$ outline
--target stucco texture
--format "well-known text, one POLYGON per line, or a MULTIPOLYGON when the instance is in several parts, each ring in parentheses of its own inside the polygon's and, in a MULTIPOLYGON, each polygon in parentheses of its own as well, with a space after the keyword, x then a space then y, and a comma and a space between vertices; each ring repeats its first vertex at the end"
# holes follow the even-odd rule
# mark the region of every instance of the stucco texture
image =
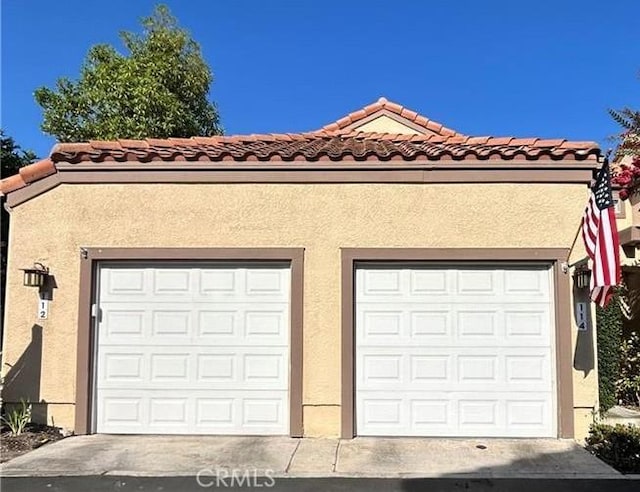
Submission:
MULTIPOLYGON (((552 184, 384 184, 158 184, 62 185, 15 208, 12 213, 4 351, 5 374, 25 353, 37 362, 38 354, 31 343, 36 323, 41 326, 41 370, 18 387, 14 385, 7 396, 18 399, 25 392, 35 401, 46 401, 46 419, 73 429, 73 403, 75 399, 76 356, 80 247, 304 247, 304 427, 306 436, 339 436, 340 427, 340 334, 341 326, 340 263, 342 247, 539 248, 570 248, 588 195, 586 185, 552 184), (57 285, 47 321, 36 321, 37 289, 23 287, 20 269, 31 265, 37 260, 49 266, 57 285)), ((576 415, 584 419, 584 412, 597 406, 597 385, 596 370, 574 371, 574 400, 576 415)))
POLYGON ((358 126, 353 130, 364 132, 398 133, 401 134, 415 134, 419 133, 414 129, 403 124, 387 116, 383 115, 368 122, 358 126))

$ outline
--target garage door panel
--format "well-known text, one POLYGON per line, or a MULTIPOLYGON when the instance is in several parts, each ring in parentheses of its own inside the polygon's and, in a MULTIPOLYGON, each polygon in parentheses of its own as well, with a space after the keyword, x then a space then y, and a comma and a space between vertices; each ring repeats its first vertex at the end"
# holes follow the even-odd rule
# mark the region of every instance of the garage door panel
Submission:
POLYGON ((551 361, 548 347, 516 348, 492 347, 457 347, 453 345, 448 347, 413 347, 398 349, 398 347, 369 347, 364 353, 360 352, 356 360, 356 375, 358 387, 363 390, 381 388, 396 389, 400 384, 412 389, 431 390, 443 390, 454 386, 460 390, 476 390, 485 391, 488 383, 493 391, 506 391, 510 389, 521 391, 547 391, 553 382, 551 361))
POLYGON ((149 406, 149 419, 148 421, 150 426, 169 426, 188 427, 188 398, 170 397, 163 396, 149 398, 148 402, 149 406))
POLYGON ((166 300, 173 302, 183 302, 220 300, 245 301, 249 299, 259 299, 265 302, 287 302, 289 294, 289 269, 284 265, 279 268, 235 266, 227 267, 216 265, 208 267, 156 267, 152 266, 145 268, 115 267, 101 270, 101 300, 106 302, 122 300, 133 302, 142 299, 152 302, 162 302, 166 300))
POLYGON ((145 337, 145 330, 149 323, 145 319, 147 313, 144 309, 140 309, 127 305, 121 304, 101 312, 101 317, 104 324, 104 328, 107 332, 106 335, 113 340, 121 339, 123 343, 131 343, 132 339, 145 337))
POLYGON ((508 426, 512 428, 517 428, 525 430, 529 428, 543 427, 551 424, 552 416, 552 409, 548 400, 544 399, 533 399, 528 395, 521 395, 521 399, 515 399, 511 396, 506 402, 506 421, 508 426))
POLYGON ((475 343, 478 338, 485 342, 490 340, 490 344, 495 344, 501 335, 500 314, 498 307, 484 306, 471 306, 473 305, 459 309, 455 313, 455 318, 457 329, 454 336, 462 341, 466 339, 471 342, 475 343))
POLYGON ((514 266, 502 267, 488 266, 433 268, 412 266, 397 268, 368 266, 357 268, 355 317, 356 353, 356 433, 363 435, 512 436, 555 436, 552 332, 553 314, 550 267, 514 266))
POLYGON ((484 295, 495 296, 501 289, 501 281, 500 272, 484 269, 457 269, 455 273, 456 280, 454 288, 455 293, 462 296, 469 295, 484 295))
POLYGON ((534 268, 530 266, 527 267, 504 269, 504 293, 508 299, 524 297, 530 302, 537 300, 543 302, 551 297, 552 287, 552 283, 549 274, 548 268, 544 267, 534 268))
POLYGON ((449 304, 432 304, 396 301, 389 303, 360 303, 356 308, 356 325, 362 341, 368 345, 377 345, 386 346, 390 343, 411 346, 418 344, 426 344, 430 346, 444 345, 497 346, 549 346, 552 318, 549 303, 523 303, 514 305, 489 303, 479 304, 467 303, 463 305, 449 304))
POLYGON ((137 343, 135 339, 144 339, 145 344, 155 345, 192 343, 197 339, 207 339, 209 344, 222 345, 280 345, 288 343, 289 310, 287 302, 271 303, 205 303, 179 304, 166 302, 151 304, 144 302, 145 308, 138 307, 140 303, 130 303, 114 302, 101 304, 101 325, 107 332, 109 344, 126 344, 137 343))
POLYGON ((147 297, 147 290, 146 286, 149 281, 147 273, 145 269, 131 268, 114 270, 102 271, 101 298, 105 300, 111 300, 114 298, 123 298, 134 299, 147 297))
POLYGON ((456 413, 453 411, 451 399, 439 399, 435 398, 427 399, 419 398, 410 399, 409 403, 410 415, 410 427, 415 428, 418 432, 423 431, 428 431, 434 428, 446 429, 447 426, 453 425, 456 420, 456 413))
POLYGON ((528 345, 537 339, 548 343, 551 332, 551 323, 552 317, 549 306, 534 306, 528 305, 527 308, 508 307, 504 312, 505 334, 508 339, 510 344, 516 344, 519 342, 528 345))
POLYGON ((404 379, 403 368, 403 356, 401 353, 393 354, 386 353, 382 354, 371 354, 363 355, 360 359, 360 363, 362 374, 362 387, 373 386, 383 385, 394 386, 399 383, 404 379))
POLYGON ((145 413, 144 402, 140 395, 131 395, 127 396, 119 394, 115 395, 106 394, 100 399, 97 411, 98 417, 116 429, 116 432, 133 432, 140 431, 142 427, 143 417, 145 413))
POLYGON ((505 420, 499 415, 501 408, 500 401, 496 399, 488 399, 462 399, 458 400, 458 412, 459 416, 458 421, 459 425, 462 430, 466 429, 470 432, 484 431, 486 429, 490 432, 498 427, 501 420, 505 420))
POLYGON ((129 391, 106 391, 101 399, 98 414, 99 418, 109 426, 109 432, 118 433, 182 433, 267 434, 280 433, 283 426, 288 426, 286 400, 286 392, 276 392, 264 391, 248 396, 241 391, 231 390, 221 397, 212 396, 210 392, 173 391, 169 397, 163 390, 147 391, 127 390, 129 391))
POLYGON ((463 294, 453 292, 445 295, 407 295, 383 296, 385 295, 375 296, 370 295, 357 297, 355 302, 377 304, 386 304, 396 301, 403 304, 412 303, 430 307, 439 304, 445 304, 448 306, 465 306, 470 304, 479 305, 489 304, 494 302, 494 295, 499 296, 501 300, 500 305, 505 307, 509 306, 513 306, 517 307, 523 304, 528 306, 533 305, 539 305, 543 307, 548 304, 548 297, 546 301, 543 296, 530 296, 522 293, 511 295, 504 293, 475 295, 467 293, 463 294))
POLYGON ((360 287, 356 294, 356 302, 369 300, 380 301, 402 298, 419 302, 444 302, 451 303, 482 302, 491 297, 498 295, 505 302, 545 302, 550 298, 551 284, 547 267, 521 266, 499 267, 489 270, 481 266, 461 267, 425 267, 413 266, 404 271, 390 267, 360 268, 356 275, 360 287))
POLYGON ((429 309, 425 309, 425 306, 408 307, 409 321, 409 331, 407 334, 410 339, 418 339, 429 340, 425 343, 435 343, 448 340, 452 334, 452 314, 451 310, 444 306, 429 306, 429 309))
POLYGON ((196 292, 196 300, 224 300, 234 302, 243 302, 250 301, 267 303, 272 302, 287 302, 289 297, 289 285, 290 281, 289 270, 285 268, 243 268, 229 269, 219 268, 202 270, 199 279, 199 287, 196 292))
POLYGON ((476 392, 461 392, 433 391, 428 394, 413 392, 397 397, 389 396, 389 392, 372 393, 365 397, 358 398, 356 403, 361 412, 357 419, 356 426, 366 426, 372 435, 441 436, 452 436, 452 428, 456 429, 456 436, 481 437, 503 437, 507 435, 540 435, 542 429, 552 425, 552 408, 547 398, 534 398, 528 393, 510 393, 508 397, 501 396, 483 395, 476 392))
POLYGON ((188 300, 190 299, 193 288, 192 284, 197 280, 193 278, 195 272, 191 269, 185 268, 167 268, 163 269, 155 269, 151 272, 152 286, 149 293, 153 298, 168 297, 172 299, 182 298, 188 300))
POLYGON ((270 343, 287 342, 288 310, 282 308, 278 309, 268 306, 254 305, 249 309, 247 309, 242 313, 244 318, 244 330, 242 334, 248 344, 253 341, 258 344, 262 345, 270 343))
POLYGON ((153 353, 149 354, 149 384, 164 384, 171 383, 184 385, 189 383, 191 378, 190 369, 190 353, 187 351, 184 352, 158 353, 153 353))
POLYGON ((187 309, 181 309, 165 305, 161 308, 155 309, 151 312, 151 331, 150 335, 152 339, 157 340, 172 338, 172 339, 189 338, 193 337, 194 325, 191 311, 187 309))
POLYGON ((97 328, 96 409, 96 428, 98 432, 169 433, 288 434, 289 362, 289 299, 290 275, 287 267, 224 265, 200 266, 191 264, 181 268, 153 265, 143 268, 128 268, 120 265, 104 266, 100 269, 100 321, 97 328))
POLYGON ((408 294, 412 297, 418 296, 422 297, 425 296, 429 298, 438 298, 442 296, 449 295, 453 289, 453 281, 451 272, 441 269, 413 269, 408 272, 409 278, 409 285, 408 294))
POLYGON ((132 349, 130 353, 114 352, 116 353, 103 353, 98 363, 99 371, 98 379, 112 383, 117 385, 130 383, 133 384, 140 384, 145 378, 145 354, 132 349))
POLYGON ((182 389, 186 383, 191 387, 216 390, 231 389, 262 389, 285 390, 288 386, 288 358, 283 352, 287 350, 287 346, 277 347, 227 347, 218 349, 214 352, 205 347, 177 346, 162 346, 142 347, 130 346, 128 347, 103 347, 100 353, 98 368, 98 378, 101 388, 149 388, 160 389, 164 387, 182 389))
POLYGON ((362 334, 364 338, 375 340, 377 339, 386 344, 386 340, 384 341, 379 339, 394 339, 398 341, 407 339, 407 334, 405 330, 406 321, 404 319, 407 314, 400 309, 379 309, 374 306, 369 308, 365 307, 358 312, 358 316, 362 321, 362 334))

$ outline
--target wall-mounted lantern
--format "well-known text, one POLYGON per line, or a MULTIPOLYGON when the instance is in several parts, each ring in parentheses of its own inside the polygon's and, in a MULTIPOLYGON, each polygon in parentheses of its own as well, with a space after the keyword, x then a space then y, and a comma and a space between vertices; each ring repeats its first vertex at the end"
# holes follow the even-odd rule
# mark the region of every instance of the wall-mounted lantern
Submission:
POLYGON ((588 288, 590 284, 590 279, 591 271, 585 266, 577 267, 574 273, 574 282, 576 287, 580 289, 588 288))
POLYGON ((45 285, 46 279, 49 274, 49 269, 40 263, 36 262, 32 268, 28 268, 22 269, 23 273, 23 285, 29 287, 37 287, 41 288, 45 285))

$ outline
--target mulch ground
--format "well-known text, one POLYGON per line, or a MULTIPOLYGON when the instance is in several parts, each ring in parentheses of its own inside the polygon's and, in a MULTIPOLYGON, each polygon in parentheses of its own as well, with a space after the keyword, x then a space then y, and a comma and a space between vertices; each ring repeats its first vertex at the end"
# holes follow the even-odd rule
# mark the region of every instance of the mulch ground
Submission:
POLYGON ((5 462, 39 447, 63 438, 63 436, 58 428, 36 424, 30 424, 24 432, 18 436, 12 436, 10 432, 4 427, 0 433, 0 462, 5 462))

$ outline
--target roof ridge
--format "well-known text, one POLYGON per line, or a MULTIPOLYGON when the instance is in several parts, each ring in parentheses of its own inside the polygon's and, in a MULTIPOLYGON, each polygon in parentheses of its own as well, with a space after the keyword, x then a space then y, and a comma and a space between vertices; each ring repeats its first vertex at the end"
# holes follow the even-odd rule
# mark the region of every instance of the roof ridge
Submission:
POLYGON ((380 97, 377 101, 358 110, 352 112, 330 124, 323 126, 320 130, 331 131, 339 131, 370 116, 370 115, 383 110, 387 110, 397 115, 426 130, 445 136, 464 136, 464 135, 422 115, 399 104, 391 101, 384 97, 380 97))
POLYGON ((199 161, 224 162, 272 161, 276 162, 305 160, 314 161, 325 160, 338 161, 344 158, 362 161, 377 157, 382 161, 394 160, 403 161, 452 159, 456 161, 498 159, 509 160, 571 159, 580 160, 597 159, 600 153, 597 142, 560 139, 529 138, 426 134, 407 134, 332 130, 319 130, 314 132, 258 134, 160 139, 126 139, 72 143, 59 143, 54 146, 49 157, 21 168, 18 174, 0 180, 0 195, 10 193, 57 172, 56 163, 105 162, 199 161))
POLYGON ((73 143, 60 142, 55 144, 51 152, 51 156, 61 153, 79 153, 99 150, 105 152, 149 149, 153 147, 197 147, 211 145, 220 145, 228 143, 261 142, 294 141, 338 138, 343 140, 349 139, 425 142, 441 143, 445 144, 522 146, 543 147, 556 147, 571 148, 587 146, 592 147, 598 144, 593 141, 576 141, 565 139, 545 139, 537 137, 526 138, 509 136, 470 136, 458 134, 454 135, 420 134, 408 134, 389 132, 369 132, 354 130, 346 132, 335 130, 319 130, 309 132, 289 133, 241 134, 203 137, 173 138, 121 139, 108 141, 102 140, 91 140, 87 142, 73 143))

